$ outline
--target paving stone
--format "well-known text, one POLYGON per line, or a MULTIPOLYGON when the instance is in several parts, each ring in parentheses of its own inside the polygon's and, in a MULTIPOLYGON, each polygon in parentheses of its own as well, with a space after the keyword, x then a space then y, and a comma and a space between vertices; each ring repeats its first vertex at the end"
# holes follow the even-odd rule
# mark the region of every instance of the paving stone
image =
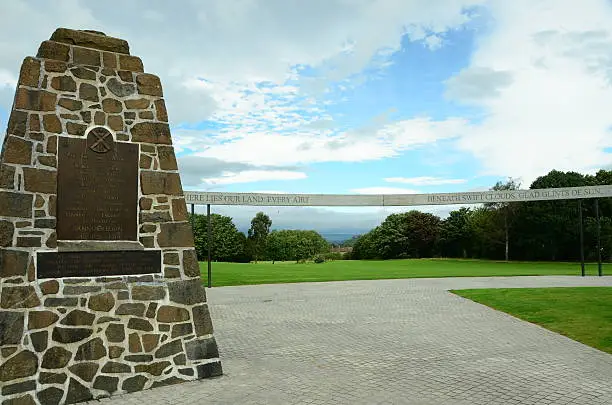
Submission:
MULTIPOLYGON (((208 380, 172 385, 138 393, 133 401, 129 395, 112 397, 106 403, 113 405, 148 402, 157 404, 190 405, 202 403, 252 405, 317 404, 386 405, 403 404, 428 405, 585 404, 607 405, 612 403, 612 356, 531 324, 449 293, 447 289, 588 286, 612 286, 612 277, 560 277, 465 278, 359 281, 327 283, 306 283, 212 288, 207 291, 223 368, 228 375, 208 380)), ((178 369, 198 371, 192 377, 183 373, 186 379, 214 375, 220 371, 219 362, 178 369)))

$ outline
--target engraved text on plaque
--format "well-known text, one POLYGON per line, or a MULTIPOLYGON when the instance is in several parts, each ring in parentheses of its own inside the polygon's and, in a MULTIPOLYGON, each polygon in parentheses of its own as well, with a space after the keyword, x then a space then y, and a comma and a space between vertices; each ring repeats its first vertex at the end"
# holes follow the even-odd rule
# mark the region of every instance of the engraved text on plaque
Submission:
POLYGON ((114 142, 112 134, 102 126, 91 130, 86 139, 59 138, 58 147, 57 234, 58 240, 137 240, 138 145, 114 142))

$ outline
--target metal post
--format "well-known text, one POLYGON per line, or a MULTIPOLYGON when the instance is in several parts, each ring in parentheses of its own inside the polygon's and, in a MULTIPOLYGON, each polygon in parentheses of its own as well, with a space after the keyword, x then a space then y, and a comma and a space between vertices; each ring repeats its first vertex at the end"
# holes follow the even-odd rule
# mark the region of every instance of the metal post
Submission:
POLYGON ((208 288, 212 288, 212 283, 211 276, 212 278, 211 264, 212 232, 211 217, 210 208, 210 204, 207 204, 207 220, 208 244, 207 242, 208 250, 208 288))
POLYGON ((578 200, 579 222, 580 247, 581 272, 581 276, 583 277, 585 276, 585 272, 584 249, 584 241, 583 224, 582 201, 581 199, 578 200))
POLYGON ((192 231, 196 231, 194 230, 195 216, 195 204, 191 204, 191 221, 192 231))
POLYGON ((597 243, 598 265, 598 276, 602 276, 602 268, 601 245, 601 228, 599 210, 599 206, 598 199, 595 199, 595 212, 596 216, 597 236, 597 243))

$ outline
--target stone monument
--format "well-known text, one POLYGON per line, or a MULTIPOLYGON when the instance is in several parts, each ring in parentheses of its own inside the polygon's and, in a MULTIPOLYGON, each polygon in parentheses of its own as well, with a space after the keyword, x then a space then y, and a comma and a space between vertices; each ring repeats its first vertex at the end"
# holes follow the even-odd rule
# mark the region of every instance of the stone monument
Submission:
POLYGON ((27 57, 23 62, 1 155, 0 179, 0 405, 73 403, 223 374, 205 296, 172 143, 160 79, 145 72, 140 58, 130 55, 128 42, 94 31, 81 31, 59 28, 40 46, 36 57, 27 57))

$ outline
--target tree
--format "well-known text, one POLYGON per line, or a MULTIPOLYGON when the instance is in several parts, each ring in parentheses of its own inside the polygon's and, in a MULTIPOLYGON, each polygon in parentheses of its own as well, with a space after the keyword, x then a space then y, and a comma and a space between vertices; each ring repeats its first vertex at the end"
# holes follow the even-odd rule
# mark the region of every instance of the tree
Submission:
POLYGON ((258 212, 251 221, 251 227, 248 231, 248 238, 251 244, 254 259, 256 263, 265 253, 266 245, 266 240, 268 236, 272 222, 268 216, 262 212, 258 212))
POLYGON ((439 246, 440 252, 443 257, 456 257, 467 258, 471 251, 472 230, 469 225, 470 216, 472 215, 472 211, 468 208, 464 207, 458 210, 451 211, 446 219, 442 221, 441 225, 439 246))
MULTIPOLYGON (((518 207, 517 204, 509 202, 497 202, 495 203, 489 203, 485 204, 485 207, 491 208, 501 212, 501 216, 503 221, 504 234, 505 256, 505 261, 509 261, 509 252, 510 236, 509 232, 511 223, 514 217, 514 213, 518 207)), ((520 188, 520 184, 517 184, 514 179, 510 178, 504 183, 499 181, 490 189, 493 191, 501 191, 516 190, 520 188)))
POLYGON ((313 258, 317 254, 325 253, 329 251, 329 244, 320 234, 315 231, 291 230, 274 230, 268 235, 266 256, 269 260, 276 261, 285 261, 292 260, 299 261, 313 258))
POLYGON ((440 224, 440 218, 434 215, 413 210, 405 213, 389 215, 382 224, 366 234, 359 237, 353 248, 352 259, 392 259, 414 257, 430 257, 434 255, 439 236, 440 224))
MULTIPOLYGON (((237 261, 242 262, 250 260, 245 249, 246 236, 237 229, 233 222, 231 217, 215 214, 211 214, 212 238, 212 247, 211 252, 212 260, 217 261, 237 261)), ((194 225, 193 229, 195 246, 198 259, 202 261, 207 260, 208 254, 208 221, 206 215, 195 214, 191 219, 194 225)))

